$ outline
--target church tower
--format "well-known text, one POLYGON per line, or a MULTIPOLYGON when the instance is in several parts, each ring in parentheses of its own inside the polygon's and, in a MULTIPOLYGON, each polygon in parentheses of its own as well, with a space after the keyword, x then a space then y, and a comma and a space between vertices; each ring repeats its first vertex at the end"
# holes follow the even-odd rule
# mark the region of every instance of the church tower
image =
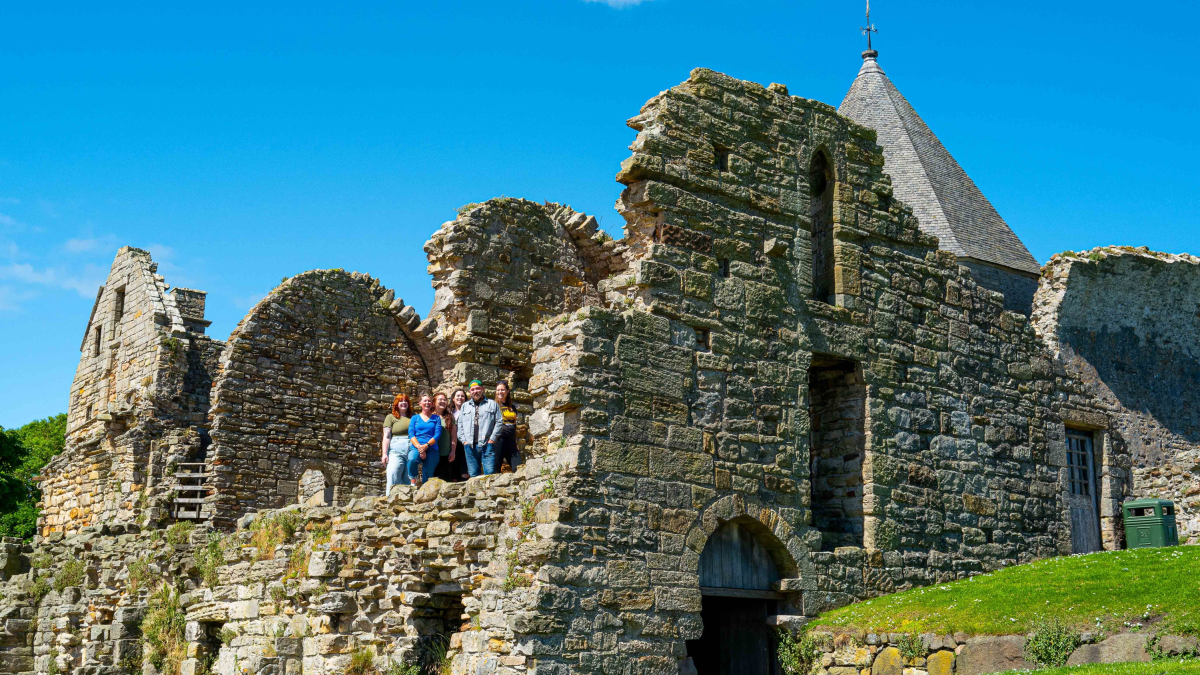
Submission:
POLYGON ((1005 294, 1005 308, 1029 316, 1040 273, 1039 264, 971 179, 887 76, 877 62, 878 53, 870 48, 862 54, 863 64, 855 80, 838 109, 839 113, 865 126, 875 129, 885 157, 884 171, 892 177, 895 196, 911 206, 922 230, 939 238, 940 248, 953 252, 961 264, 970 268, 977 284, 1005 294))

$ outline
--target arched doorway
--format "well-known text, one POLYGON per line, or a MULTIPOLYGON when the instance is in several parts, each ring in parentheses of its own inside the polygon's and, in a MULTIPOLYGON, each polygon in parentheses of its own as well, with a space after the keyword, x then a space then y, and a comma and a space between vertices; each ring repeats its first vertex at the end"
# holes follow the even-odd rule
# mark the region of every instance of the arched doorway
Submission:
POLYGON ((711 535, 700 557, 699 572, 702 600, 703 633, 699 639, 687 641, 687 649, 698 675, 777 675, 781 672, 776 656, 775 636, 767 624, 767 617, 782 613, 785 596, 777 590, 781 574, 769 551, 754 533, 752 523, 735 520, 724 524, 711 535))

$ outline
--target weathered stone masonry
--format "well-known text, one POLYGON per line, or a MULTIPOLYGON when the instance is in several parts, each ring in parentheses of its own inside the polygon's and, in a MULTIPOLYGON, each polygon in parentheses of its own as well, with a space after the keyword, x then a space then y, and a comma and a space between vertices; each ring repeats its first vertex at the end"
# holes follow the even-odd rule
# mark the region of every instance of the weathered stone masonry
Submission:
POLYGON ((1106 250, 1089 257, 1056 257, 1045 270, 1032 322, 987 288, 896 199, 875 131, 846 119, 826 105, 706 70, 695 70, 687 81, 651 99, 629 123, 638 133, 618 176, 626 237, 615 242, 598 231, 595 219, 558 204, 503 198, 465 207, 426 243, 435 301, 426 319, 367 275, 334 270, 306 272, 282 283, 243 320, 225 345, 203 337, 203 293, 167 287, 144 252, 123 248, 88 327, 105 326, 117 312, 116 289, 124 283, 123 335, 110 366, 84 348, 67 452, 48 469, 41 551, 55 564, 82 559, 88 572, 81 585, 35 599, 34 581, 53 577, 54 567, 30 569, 31 549, 7 557, 0 658, 14 672, 48 672, 50 663, 99 673, 139 657, 137 623, 152 589, 130 581, 131 564, 140 560, 184 592, 190 674, 211 657, 216 672, 338 674, 357 650, 410 662, 446 636, 455 673, 689 673, 689 642, 706 637, 702 612, 722 574, 712 568, 720 542, 748 536, 771 597, 779 626, 857 599, 1072 551, 1081 541, 1069 515, 1067 436, 1087 430, 1096 439, 1098 537, 1106 549, 1120 547, 1119 503, 1140 489, 1189 498, 1194 432, 1187 386, 1195 376, 1195 318, 1176 308, 1198 296, 1194 260, 1106 250), (382 497, 378 427, 394 393, 451 389, 473 378, 512 380, 527 465, 513 474, 382 497), (165 547, 161 534, 174 463, 204 456, 209 483, 205 524, 185 542, 165 547), (305 527, 268 552, 247 522, 296 517, 305 527), (1160 388, 1184 404, 1169 410, 1131 373, 1168 371, 1182 372, 1160 388), (211 527, 224 536, 216 584, 199 570, 211 527), (1158 298, 1129 294, 1130 281, 1158 298))
POLYGON ((405 391, 414 397, 429 388, 429 375, 416 347, 389 309, 391 292, 366 275, 334 270, 308 272, 287 280, 261 301, 233 332, 221 360, 222 373, 213 386, 212 425, 213 447, 207 460, 214 494, 207 508, 218 526, 227 526, 242 514, 266 508, 277 508, 299 501, 299 484, 306 471, 319 471, 334 488, 334 500, 345 502, 357 496, 382 493, 384 483, 378 463, 380 419, 387 414, 395 395, 405 391))
POLYGON ((81 360, 71 388, 66 449, 43 470, 42 531, 72 530, 108 520, 132 520, 146 513, 163 517, 173 495, 174 480, 166 465, 198 453, 206 441, 211 376, 224 343, 205 337, 204 292, 175 288, 170 292, 147 252, 128 247, 119 250, 105 285, 99 291, 81 347, 81 360))
POLYGON ((1066 413, 1068 424, 1094 436, 1098 456, 1103 455, 1103 499, 1101 510, 1106 548, 1118 548, 1123 540, 1118 508, 1124 494, 1172 499, 1180 510, 1177 519, 1181 539, 1200 537, 1200 403, 1196 400, 1200 385, 1200 259, 1189 255, 1171 255, 1124 247, 1105 247, 1083 252, 1058 254, 1045 267, 1034 310, 1034 325, 1074 386, 1063 407, 1069 410, 1085 399, 1094 413, 1066 413), (1133 484, 1129 494, 1119 490, 1120 483, 1133 484))

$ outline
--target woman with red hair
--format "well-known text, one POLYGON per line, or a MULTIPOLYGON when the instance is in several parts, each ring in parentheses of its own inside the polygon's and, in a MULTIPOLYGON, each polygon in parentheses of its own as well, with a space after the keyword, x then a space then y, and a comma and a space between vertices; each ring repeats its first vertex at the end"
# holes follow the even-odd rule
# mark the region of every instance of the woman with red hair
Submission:
POLYGON ((387 486, 385 495, 390 494, 391 486, 410 484, 406 466, 409 452, 409 427, 411 415, 411 405, 408 395, 401 393, 394 398, 390 414, 385 417, 383 430, 381 454, 381 462, 385 468, 387 486))

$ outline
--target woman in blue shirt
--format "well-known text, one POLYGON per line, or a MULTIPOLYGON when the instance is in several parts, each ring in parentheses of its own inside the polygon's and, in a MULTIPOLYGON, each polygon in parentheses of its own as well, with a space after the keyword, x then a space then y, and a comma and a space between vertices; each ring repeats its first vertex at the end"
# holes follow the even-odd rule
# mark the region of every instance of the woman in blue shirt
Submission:
POLYGON ((433 412, 433 400, 429 394, 423 394, 419 400, 420 413, 412 417, 408 429, 411 446, 408 456, 408 475, 413 486, 420 486, 423 480, 432 478, 439 460, 438 443, 442 430, 441 417, 433 412))

